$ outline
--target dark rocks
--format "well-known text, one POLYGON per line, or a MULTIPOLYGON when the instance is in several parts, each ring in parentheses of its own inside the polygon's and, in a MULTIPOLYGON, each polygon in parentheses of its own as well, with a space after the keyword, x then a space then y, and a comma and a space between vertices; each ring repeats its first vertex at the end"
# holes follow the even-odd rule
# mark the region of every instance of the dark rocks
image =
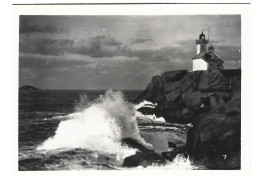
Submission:
POLYGON ((180 81, 175 81, 177 82, 169 82, 164 84, 164 91, 166 94, 176 90, 179 89, 180 89, 180 83, 181 85, 180 81))
POLYGON ((174 101, 179 98, 180 98, 182 93, 181 94, 181 89, 179 88, 167 94, 166 95, 166 96, 167 101, 171 102, 169 101, 174 101))
POLYGON ((228 90, 229 86, 229 78, 228 78, 223 75, 222 74, 220 70, 212 70, 209 75, 209 88, 217 90, 228 90))
POLYGON ((173 149, 177 148, 177 145, 176 144, 172 142, 168 142, 168 147, 171 148, 175 148, 173 149))
POLYGON ((155 109, 153 108, 146 107, 142 107, 138 109, 138 111, 145 115, 150 115, 155 114, 155 109))
POLYGON ((228 114, 237 114, 239 113, 240 115, 241 111, 241 95, 240 91, 236 93, 232 96, 232 97, 227 103, 225 107, 225 113, 228 114))
POLYGON ((138 149, 139 150, 136 154, 125 158, 122 166, 125 167, 134 167, 141 166, 146 167, 154 164, 159 165, 161 165, 165 163, 163 157, 152 150, 148 149, 137 141, 131 138, 125 138, 122 140, 122 144, 132 148, 138 149))
POLYGON ((145 167, 153 165, 161 165, 165 164, 165 162, 162 156, 158 154, 157 154, 153 151, 149 151, 149 152, 142 153, 144 152, 138 152, 134 155, 127 157, 124 160, 123 167, 134 167, 141 166, 145 167))
POLYGON ((184 154, 184 155, 187 159, 188 155, 186 151, 186 148, 184 147, 176 147, 174 150, 170 151, 164 152, 161 154, 165 161, 166 160, 173 161, 178 154, 184 154))
POLYGON ((151 83, 148 86, 145 91, 140 94, 136 99, 132 100, 132 102, 136 102, 138 103, 144 100, 146 100, 155 103, 162 102, 164 99, 163 84, 162 80, 160 76, 154 76, 152 79, 151 83))
MULTIPOLYGON (((219 164, 221 161, 222 165, 221 168, 228 168, 230 164, 236 168, 240 165, 240 160, 230 157, 233 155, 241 154, 240 153, 241 122, 240 115, 228 116, 230 115, 222 114, 208 113, 199 115, 195 120, 194 118, 193 128, 189 129, 187 136, 186 148, 188 153, 192 158, 197 159, 207 158, 208 161, 214 162, 224 155, 224 157, 228 157, 231 159, 222 161, 224 159, 220 159, 219 164)), ((213 163, 209 163, 213 165, 209 166, 219 168, 217 165, 215 167, 213 163)))
POLYGON ((149 113, 146 109, 140 109, 140 111, 146 111, 146 114, 154 114, 157 116, 163 116, 167 122, 187 123, 199 114, 203 112, 209 112, 231 114, 240 113, 241 93, 241 70, 222 70, 200 71, 189 72, 185 70, 178 71, 165 72, 160 76, 155 76, 144 92, 139 95, 135 100, 136 104, 144 100, 150 101, 159 105, 149 113))
MULTIPOLYGON (((147 89, 136 98, 136 103, 147 100, 158 104, 152 113, 159 117, 163 117, 167 122, 171 122, 183 124, 188 123, 192 123, 194 127, 188 130, 186 147, 189 154, 194 160, 199 159, 207 160, 210 168, 235 169, 240 168, 240 150, 241 122, 240 118, 241 112, 241 70, 237 69, 231 70, 219 70, 197 71, 192 72, 184 71, 175 71, 165 72, 160 76, 153 77, 152 82, 148 85, 147 89), (227 159, 222 160, 223 155, 226 155, 227 159)), ((174 158, 175 152, 165 152, 162 157, 169 158, 174 158)))
POLYGON ((168 71, 161 74, 162 81, 165 83, 170 82, 180 81, 188 72, 187 70, 178 70, 176 71, 168 71))
POLYGON ((164 152, 161 154, 164 159, 164 160, 173 161, 177 155, 179 153, 177 153, 173 151, 168 151, 170 152, 164 152))
POLYGON ((211 157, 208 157, 204 163, 205 163, 205 165, 208 169, 223 170, 237 170, 241 169, 241 156, 239 152, 235 153, 234 153, 226 155, 215 155, 211 157))
POLYGON ((187 153, 186 155, 185 147, 177 147, 176 143, 168 142, 168 144, 170 148, 175 148, 171 151, 163 152, 161 155, 156 153, 152 150, 150 150, 146 148, 135 140, 134 140, 130 138, 126 138, 122 140, 122 144, 126 145, 128 146, 139 150, 136 154, 125 158, 122 166, 125 167, 134 167, 141 166, 145 167, 153 165, 164 165, 166 160, 173 161, 175 157, 179 154, 185 154, 187 159, 187 153))
POLYGON ((187 92, 182 94, 182 99, 185 104, 188 108, 195 109, 199 109, 202 103, 202 99, 201 97, 202 95, 200 91, 196 91, 194 92, 189 92, 191 93, 187 92))

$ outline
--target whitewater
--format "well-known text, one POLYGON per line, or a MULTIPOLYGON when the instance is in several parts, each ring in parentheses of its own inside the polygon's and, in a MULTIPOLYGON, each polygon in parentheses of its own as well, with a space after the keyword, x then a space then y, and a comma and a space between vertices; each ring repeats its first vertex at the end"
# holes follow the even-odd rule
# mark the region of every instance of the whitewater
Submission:
MULTIPOLYGON (((176 131, 178 133, 181 129, 172 125, 171 123, 167 123, 162 117, 157 117, 154 115, 144 115, 136 110, 140 108, 146 106, 153 108, 157 105, 146 101, 136 105, 126 101, 122 92, 109 90, 102 95, 99 95, 95 100, 90 101, 87 96, 81 96, 75 108, 75 112, 65 115, 60 115, 48 118, 44 118, 45 121, 50 120, 58 120, 60 121, 54 134, 37 146, 35 151, 30 151, 20 155, 19 161, 32 160, 32 156, 40 160, 46 168, 51 170, 70 169, 98 169, 102 164, 109 168, 118 169, 126 169, 121 167, 125 158, 135 154, 138 150, 121 144, 123 138, 130 138, 135 140, 147 148, 154 150, 158 153, 169 150, 167 136, 175 137, 174 133, 169 133, 164 131, 176 131), (150 130, 146 132, 140 132, 143 130, 150 130), (53 163, 60 166, 57 168, 53 163), (150 132, 152 130, 157 132, 150 132), (57 160, 53 159, 54 156, 57 160)), ((160 166, 154 165, 142 169, 196 169, 189 160, 182 155, 178 155, 172 162, 167 162, 166 166, 160 166)), ((136 169, 142 168, 141 166, 136 169)))

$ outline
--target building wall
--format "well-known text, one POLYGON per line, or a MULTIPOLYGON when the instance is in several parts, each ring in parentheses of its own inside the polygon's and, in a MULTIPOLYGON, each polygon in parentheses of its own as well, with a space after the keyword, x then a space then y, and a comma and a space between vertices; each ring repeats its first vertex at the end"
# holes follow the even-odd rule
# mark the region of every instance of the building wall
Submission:
POLYGON ((207 50, 206 47, 207 49, 207 44, 197 44, 197 55, 201 53, 202 52, 206 51, 207 50))
POLYGON ((218 66, 218 62, 214 62, 209 60, 208 67, 210 69, 214 68, 215 69, 224 69, 223 66, 223 64, 221 63, 219 63, 220 65, 219 64, 218 66), (211 64, 212 62, 212 66, 211 64))
POLYGON ((197 56, 200 52, 200 44, 197 44, 197 56))
POLYGON ((208 66, 207 62, 206 62, 202 59, 194 59, 193 62, 193 71, 200 70, 207 70, 208 66))

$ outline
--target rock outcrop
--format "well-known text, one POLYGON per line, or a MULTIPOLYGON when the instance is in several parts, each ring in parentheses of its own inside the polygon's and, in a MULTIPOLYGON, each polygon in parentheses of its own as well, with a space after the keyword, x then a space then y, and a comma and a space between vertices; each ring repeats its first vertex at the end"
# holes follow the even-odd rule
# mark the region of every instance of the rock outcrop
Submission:
MULTIPOLYGON (((241 70, 223 70, 199 71, 189 72, 185 70, 178 71, 172 71, 161 74, 161 76, 154 76, 151 82, 148 86, 145 91, 135 98, 133 102, 140 102, 144 100, 159 104, 153 111, 149 110, 148 114, 154 114, 158 116, 162 116, 169 122, 184 123, 188 123, 199 114, 205 112, 223 113, 232 114, 240 113, 241 76, 241 70)), ((146 109, 142 109, 143 113, 146 109)))
POLYGON ((148 149, 136 140, 135 140, 131 138, 125 138, 121 141, 122 143, 122 145, 126 145, 127 146, 138 150, 136 154, 125 158, 122 166, 125 167, 134 167, 141 166, 145 167, 150 166, 155 164, 158 165, 163 165, 165 164, 165 160, 164 159, 161 155, 156 153, 152 150, 148 149))
POLYGON ((195 160, 203 160, 205 161, 204 165, 211 169, 240 169, 240 153, 241 147, 240 143, 241 131, 241 119, 240 114, 230 116, 230 115, 214 113, 205 113, 201 114, 193 120, 193 127, 188 131, 187 135, 186 148, 189 155, 195 160))
POLYGON ((165 165, 167 160, 168 161, 173 161, 178 154, 183 154, 187 158, 186 150, 185 147, 177 147, 177 145, 171 142, 168 142, 169 148, 171 148, 171 150, 169 151, 163 152, 160 154, 157 153, 153 150, 148 149, 136 140, 135 140, 131 138, 123 138, 121 142, 123 146, 124 145, 132 148, 137 149, 137 150, 136 154, 130 156, 125 158, 122 166, 125 167, 134 167, 141 166, 145 167, 153 165, 165 165))
MULTIPOLYGON (((186 150, 191 158, 195 161, 203 161, 206 166, 211 169, 240 169, 240 157, 241 117, 241 70, 218 70, 198 71, 190 72, 183 70, 181 71, 172 71, 161 74, 161 76, 155 76, 144 92, 139 95, 134 102, 140 102, 144 100, 150 101, 158 104, 155 109, 149 111, 142 108, 142 113, 154 114, 158 117, 163 117, 168 122, 180 123, 181 124, 192 123, 193 127, 188 131, 187 135, 186 150)), ((166 156, 170 154, 168 152, 166 156)))

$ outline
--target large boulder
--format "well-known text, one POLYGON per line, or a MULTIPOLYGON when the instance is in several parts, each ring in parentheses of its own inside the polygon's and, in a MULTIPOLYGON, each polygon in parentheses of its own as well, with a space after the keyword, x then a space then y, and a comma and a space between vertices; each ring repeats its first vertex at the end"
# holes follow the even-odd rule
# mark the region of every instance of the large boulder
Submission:
POLYGON ((200 91, 196 91, 194 92, 187 92, 182 94, 182 98, 185 104, 188 108, 195 109, 199 109, 202 103, 202 95, 200 91))
POLYGON ((141 166, 145 167, 153 165, 164 165, 165 163, 165 161, 161 155, 154 153, 156 152, 151 151, 149 152, 138 152, 134 155, 127 157, 124 160, 123 167, 134 167, 141 166))
MULTIPOLYGON (((235 155, 240 154, 241 120, 239 115, 230 116, 225 114, 209 113, 201 114, 196 118, 195 117, 193 124, 193 128, 189 129, 187 136, 186 147, 189 154, 192 158, 197 159, 207 158, 207 160, 212 160, 216 161, 217 158, 220 158, 223 168, 228 168, 229 161, 233 160, 231 165, 236 166, 240 165, 240 163, 234 163, 233 164, 234 160, 240 161, 237 159, 226 160, 226 157, 231 158, 235 155)), ((218 167, 215 165, 216 169, 218 167)))
POLYGON ((181 90, 182 89, 178 88, 177 89, 166 95, 167 102, 168 101, 174 101, 179 98, 180 98, 182 93, 181 94, 181 90))
POLYGON ((220 70, 213 70, 209 72, 209 87, 210 89, 219 90, 228 90, 229 86, 229 78, 225 77, 220 70))
POLYGON ((160 76, 154 76, 152 79, 151 83, 148 86, 144 92, 143 92, 134 99, 131 101, 136 102, 140 102, 144 100, 146 100, 155 103, 161 103, 165 99, 164 95, 163 84, 162 80, 160 76))
POLYGON ((207 71, 200 71, 198 75, 198 81, 197 88, 200 90, 205 90, 209 88, 209 79, 208 75, 209 77, 209 72, 207 71))
POLYGON ((175 71, 168 71, 161 74, 161 76, 163 83, 172 82, 179 81, 189 72, 186 70, 177 70, 175 71))
POLYGON ((163 158, 160 154, 155 153, 154 151, 147 148, 136 140, 135 140, 131 138, 125 138, 121 140, 122 144, 127 146, 138 150, 135 155, 131 155, 131 156, 125 158, 122 166, 125 167, 134 167, 141 166, 145 167, 156 164, 156 165, 160 165, 165 164, 165 162, 163 158))
POLYGON ((191 72, 186 74, 181 81, 181 85, 182 93, 184 93, 188 91, 194 91, 194 89, 196 85, 196 82, 195 84, 197 73, 200 71, 194 71, 196 72, 191 72))
POLYGON ((174 82, 168 82, 164 84, 164 91, 166 94, 176 90, 179 89, 180 89, 180 83, 181 85, 180 81, 176 81, 174 82))
POLYGON ((165 161, 166 160, 173 161, 178 154, 183 154, 187 159, 188 157, 188 153, 187 155, 185 147, 175 147, 175 149, 173 149, 173 150, 161 153, 161 154, 165 161))
POLYGON ((230 114, 236 114, 241 113, 241 95, 240 91, 236 93, 232 96, 232 97, 227 103, 225 107, 225 113, 230 114))

